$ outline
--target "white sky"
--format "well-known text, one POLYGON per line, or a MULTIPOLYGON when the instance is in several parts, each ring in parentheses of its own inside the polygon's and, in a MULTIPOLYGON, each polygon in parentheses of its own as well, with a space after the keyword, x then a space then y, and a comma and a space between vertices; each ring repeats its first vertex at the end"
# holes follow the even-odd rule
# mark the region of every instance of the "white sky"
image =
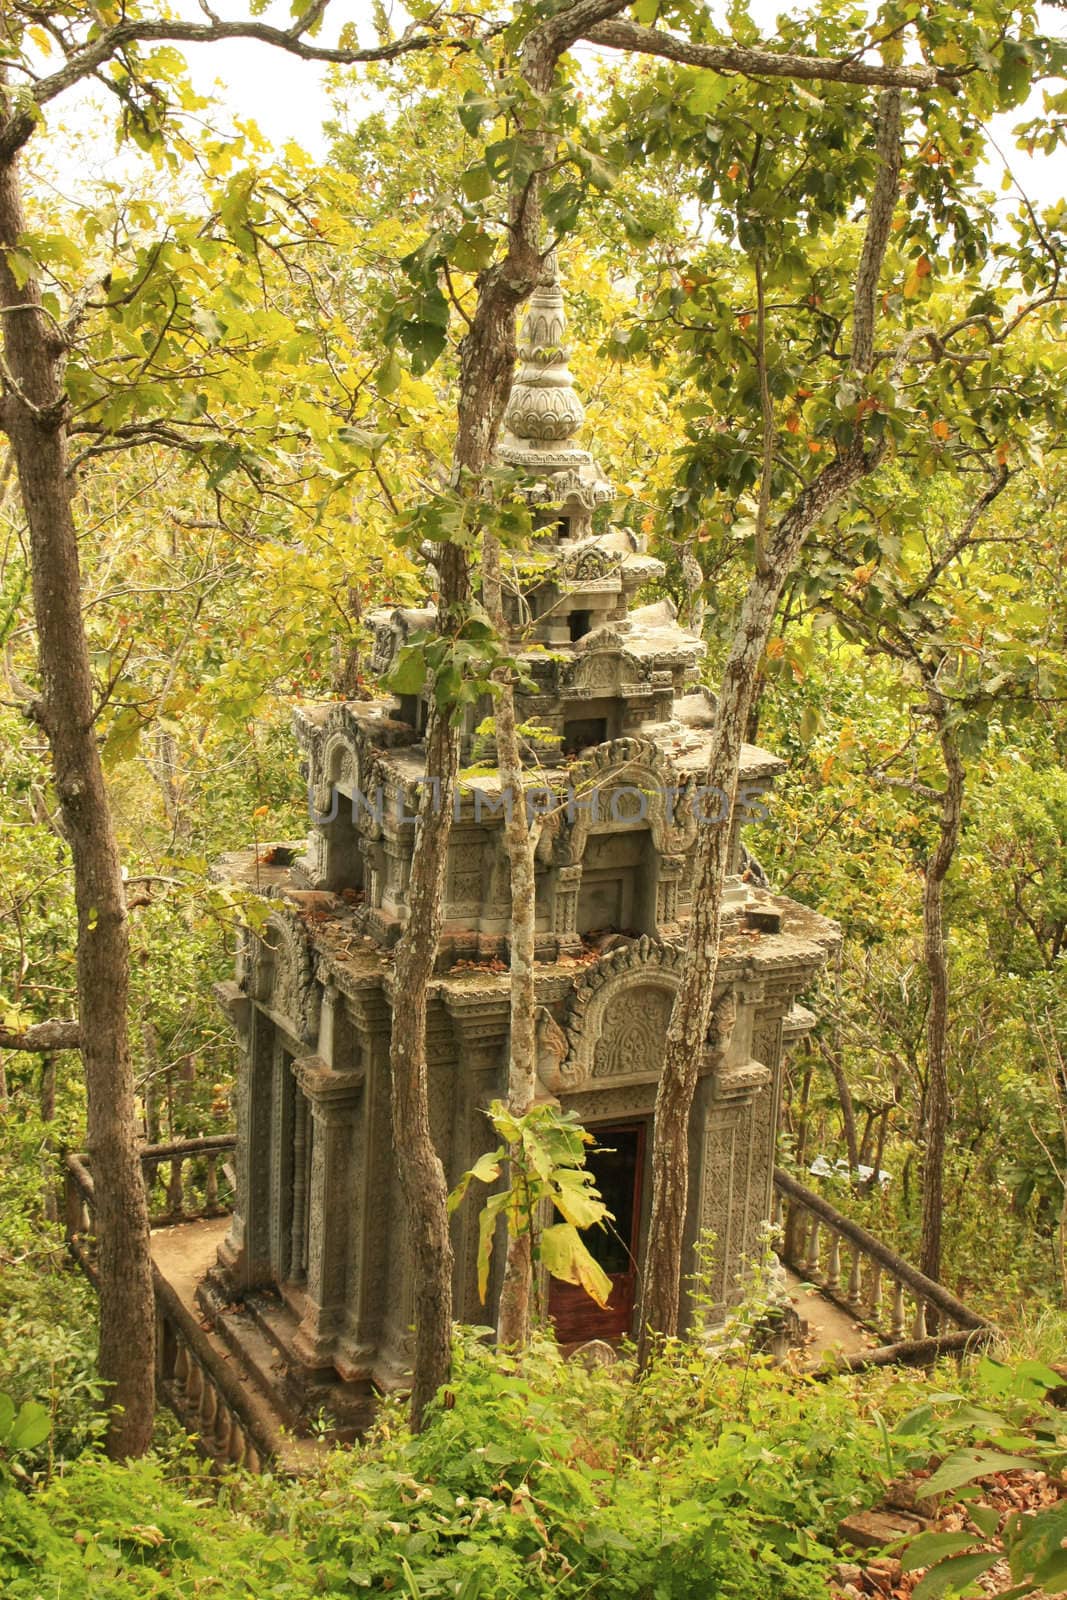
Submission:
MULTIPOLYGON (((321 128, 331 111, 326 85, 328 69, 320 64, 301 61, 267 45, 249 41, 228 41, 207 47, 190 46, 186 54, 197 90, 216 95, 223 104, 213 121, 223 126, 227 115, 255 121, 265 136, 278 148, 293 139, 314 156, 325 156, 327 145, 321 128)), ((109 135, 97 140, 99 94, 99 90, 71 94, 50 110, 50 118, 63 123, 75 136, 69 156, 51 140, 50 157, 61 186, 68 194, 81 188, 86 178, 104 175, 120 178, 130 171, 130 156, 116 156, 109 135), (91 155, 87 158, 85 139, 91 142, 91 155)), ((1015 148, 1011 128, 1027 116, 1038 116, 1042 104, 1039 90, 1025 109, 995 119, 990 130, 1031 201, 1042 207, 1067 197, 1067 158, 1030 157, 1015 148)), ((374 43, 370 0, 333 0, 323 40, 333 40, 343 20, 356 21, 363 43, 374 43)), ((770 39, 776 33, 776 17, 791 10, 779 0, 754 0, 752 11, 770 39)), ((290 19, 289 4, 273 0, 261 18, 284 28, 290 19)), ((1064 14, 1043 6, 1042 25, 1052 34, 1067 30, 1064 14)), ((992 155, 987 181, 999 193, 1004 165, 992 155)), ((178 13, 199 19, 202 15, 195 0, 177 0, 178 13)), ((218 7, 221 16, 248 16, 247 6, 237 3, 218 7)), ((403 12, 392 0, 398 29, 404 24, 403 12)), ((1014 207, 1016 196, 1004 192, 1003 206, 1014 207)), ((348 103, 356 109, 355 91, 349 91, 348 103)), ((592 56, 592 46, 578 47, 592 56)))

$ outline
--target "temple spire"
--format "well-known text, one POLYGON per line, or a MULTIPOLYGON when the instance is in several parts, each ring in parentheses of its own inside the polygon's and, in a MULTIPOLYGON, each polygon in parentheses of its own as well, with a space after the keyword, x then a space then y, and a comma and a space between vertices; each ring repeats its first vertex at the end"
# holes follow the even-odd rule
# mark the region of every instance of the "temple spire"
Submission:
POLYGON ((556 251, 552 248, 544 258, 541 276, 528 304, 519 347, 520 365, 515 377, 504 421, 506 430, 515 438, 535 446, 569 441, 579 430, 584 420, 584 408, 576 392, 568 365, 569 350, 565 343, 566 319, 556 251))
POLYGON ((519 363, 504 419, 498 458, 527 477, 527 497, 541 507, 559 507, 569 535, 579 537, 590 533, 592 510, 613 500, 615 493, 590 454, 575 440, 586 416, 568 366, 569 350, 565 343, 566 319, 556 251, 551 248, 544 257, 540 277, 528 303, 519 344, 519 363))

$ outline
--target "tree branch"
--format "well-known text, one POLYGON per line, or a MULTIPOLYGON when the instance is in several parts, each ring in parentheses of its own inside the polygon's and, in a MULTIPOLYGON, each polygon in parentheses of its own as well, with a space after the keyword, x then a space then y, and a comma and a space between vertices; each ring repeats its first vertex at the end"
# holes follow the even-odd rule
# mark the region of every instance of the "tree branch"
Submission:
POLYGON ((877 147, 879 167, 872 192, 861 258, 855 284, 851 363, 856 374, 867 375, 872 369, 879 280, 899 191, 899 178, 901 158, 901 98, 899 89, 889 89, 880 96, 877 147))
MULTIPOLYGON (((71 53, 64 65, 55 72, 39 79, 25 97, 31 104, 16 106, 0 132, 0 160, 9 160, 30 137, 38 123, 34 108, 44 105, 89 76, 119 52, 139 43, 215 43, 230 39, 242 39, 266 43, 305 60, 347 65, 392 61, 405 54, 444 44, 459 50, 470 50, 478 41, 475 37, 446 39, 435 27, 421 32, 406 31, 398 40, 365 49, 314 45, 305 36, 309 28, 322 17, 328 0, 306 11, 289 30, 258 22, 214 20, 202 23, 168 19, 127 19, 107 28, 71 53)), ((494 33, 502 24, 491 24, 487 30, 494 33)))
POLYGON ((932 67, 892 67, 859 61, 805 56, 744 47, 696 44, 624 19, 613 19, 588 28, 583 35, 588 41, 623 51, 650 54, 710 70, 753 77, 768 77, 850 83, 874 87, 922 90, 937 86, 954 88, 958 85, 959 72, 942 71, 932 67))
POLYGON ((81 1044, 80 1026, 77 1021, 52 1020, 32 1025, 24 1030, 19 1031, 0 1026, 0 1048, 31 1053, 46 1053, 54 1051, 79 1049, 81 1044))

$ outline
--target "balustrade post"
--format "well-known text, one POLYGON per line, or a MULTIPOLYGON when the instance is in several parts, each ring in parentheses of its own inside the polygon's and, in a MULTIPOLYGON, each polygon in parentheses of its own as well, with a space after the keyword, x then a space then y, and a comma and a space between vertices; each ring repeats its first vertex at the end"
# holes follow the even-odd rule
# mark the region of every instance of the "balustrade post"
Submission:
POLYGON ((188 1399, 188 1388, 191 1370, 190 1353, 183 1339, 178 1338, 172 1378, 172 1385, 176 1401, 180 1407, 188 1399))
POLYGON ((827 1287, 835 1293, 839 1293, 841 1288, 841 1237, 835 1229, 831 1233, 831 1246, 826 1281, 827 1287))
POLYGON ((788 1264, 799 1270, 801 1263, 801 1243, 803 1236, 803 1221, 805 1214, 804 1208, 790 1196, 786 1203, 786 1211, 784 1244, 785 1258, 788 1264))
POLYGON ((848 1304, 855 1314, 859 1315, 862 1311, 862 1267, 864 1258, 859 1245, 853 1245, 852 1250, 851 1268, 849 1276, 847 1294, 848 1304))
POLYGON ((166 1194, 166 1206, 168 1218, 176 1219, 181 1218, 184 1210, 183 1187, 183 1172, 184 1156, 175 1154, 170 1161, 170 1176, 166 1194))
POLYGON ((814 1212, 811 1216, 811 1224, 804 1267, 805 1276, 813 1282, 819 1274, 820 1257, 821 1219, 814 1212))
POLYGON ((231 1410, 226 1402, 217 1398, 216 1414, 216 1420, 213 1437, 217 1450, 218 1460, 225 1461, 229 1457, 234 1419, 231 1410))
POLYGON ((903 1336, 906 1324, 905 1319, 905 1287, 903 1281, 894 1278, 891 1331, 893 1342, 899 1341, 903 1336))
POLYGON ((205 1215, 214 1216, 220 1214, 218 1172, 218 1152, 211 1151, 207 1153, 206 1162, 205 1193, 205 1215))

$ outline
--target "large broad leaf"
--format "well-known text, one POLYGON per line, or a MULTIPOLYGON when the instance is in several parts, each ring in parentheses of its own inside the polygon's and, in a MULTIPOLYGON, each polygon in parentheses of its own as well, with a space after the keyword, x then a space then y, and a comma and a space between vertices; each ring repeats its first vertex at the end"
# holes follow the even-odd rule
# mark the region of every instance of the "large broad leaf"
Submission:
POLYGON ((542 1263, 554 1278, 580 1286, 601 1308, 606 1306, 612 1290, 612 1281, 591 1255, 576 1227, 568 1223, 552 1225, 541 1234, 540 1251, 542 1263))
POLYGON ((51 1418, 48 1409, 35 1402, 28 1401, 23 1403, 9 1428, 7 1441, 10 1448, 17 1450, 32 1450, 42 1443, 48 1436, 51 1429, 51 1418))
POLYGON ((912 1571, 930 1566, 948 1557, 969 1549, 977 1542, 975 1535, 964 1532, 928 1532, 919 1536, 907 1546, 901 1557, 903 1570, 912 1571))
POLYGON ((1010 1561, 1013 1577, 1034 1579, 1050 1592, 1061 1587, 1060 1580, 1067 1577, 1067 1551, 1063 1547, 1063 1542, 1067 1537, 1067 1505, 1058 1505, 1020 1522, 1018 1538, 1011 1540, 1010 1561))
POLYGON ((479 1297, 481 1304, 485 1303, 493 1243, 493 1236, 498 1218, 509 1203, 510 1195, 505 1191, 491 1196, 487 1201, 479 1219, 478 1276, 479 1297))
POLYGON ((476 1180, 488 1184, 495 1182, 500 1177, 503 1151, 498 1150, 485 1153, 470 1170, 463 1174, 455 1187, 448 1197, 447 1206, 450 1213, 454 1211, 463 1200, 472 1181, 476 1180))
POLYGON ((964 1449, 955 1452, 946 1459, 924 1487, 924 1496, 928 1497, 959 1488, 968 1483, 993 1473, 1033 1467, 1033 1462, 1030 1458, 993 1451, 973 1449, 964 1449))
POLYGON ((589 1174, 581 1170, 564 1169, 556 1169, 554 1174, 555 1202, 558 1209, 565 1219, 580 1229, 602 1221, 608 1214, 605 1205, 593 1187, 589 1174))
POLYGON ((956 1556, 941 1562, 927 1573, 913 1591, 912 1600, 939 1600, 939 1598, 959 1595, 1000 1559, 1000 1553, 988 1551, 956 1556))

